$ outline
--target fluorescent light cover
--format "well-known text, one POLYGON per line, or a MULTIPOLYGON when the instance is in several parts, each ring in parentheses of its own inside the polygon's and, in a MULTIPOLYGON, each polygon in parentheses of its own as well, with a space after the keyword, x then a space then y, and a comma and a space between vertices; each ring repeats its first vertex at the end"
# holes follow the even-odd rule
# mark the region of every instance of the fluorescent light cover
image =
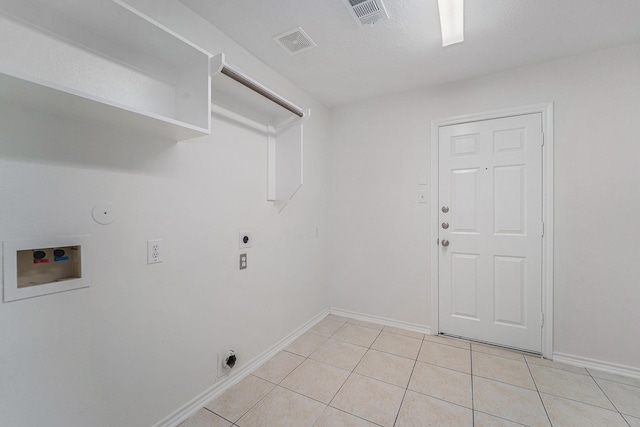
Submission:
POLYGON ((438 5, 440 17, 440 21, 442 36, 442 47, 454 44, 459 43, 464 41, 464 0, 438 0, 438 5))

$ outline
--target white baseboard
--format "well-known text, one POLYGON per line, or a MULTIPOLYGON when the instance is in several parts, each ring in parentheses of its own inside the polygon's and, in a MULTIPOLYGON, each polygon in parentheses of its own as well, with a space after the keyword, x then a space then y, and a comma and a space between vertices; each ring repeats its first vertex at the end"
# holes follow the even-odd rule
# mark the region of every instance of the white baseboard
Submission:
POLYGON ((632 367, 594 359, 562 353, 555 352, 553 355, 553 360, 559 362, 582 367, 596 369, 601 371, 625 376, 629 377, 640 378, 640 368, 632 367))
POLYGON ((206 404, 240 381, 261 365, 287 346, 296 339, 328 315, 331 310, 325 309, 267 350, 225 378, 221 379, 209 388, 186 404, 153 426, 156 427, 174 427, 190 417, 200 410, 206 404))
POLYGON ((430 328, 422 325, 406 322, 386 318, 377 316, 374 316, 333 307, 329 309, 329 313, 336 315, 353 319, 365 321, 403 329, 424 334, 431 335, 431 331, 430 328))

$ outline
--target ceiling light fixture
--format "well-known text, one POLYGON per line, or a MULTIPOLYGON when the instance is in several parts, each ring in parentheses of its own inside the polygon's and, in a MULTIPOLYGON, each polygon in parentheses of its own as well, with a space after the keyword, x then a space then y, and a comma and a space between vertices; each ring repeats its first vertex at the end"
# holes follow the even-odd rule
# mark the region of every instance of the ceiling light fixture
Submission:
POLYGON ((462 42, 464 41, 464 0, 438 0, 438 7, 439 11, 442 36, 442 43, 443 47, 462 42))

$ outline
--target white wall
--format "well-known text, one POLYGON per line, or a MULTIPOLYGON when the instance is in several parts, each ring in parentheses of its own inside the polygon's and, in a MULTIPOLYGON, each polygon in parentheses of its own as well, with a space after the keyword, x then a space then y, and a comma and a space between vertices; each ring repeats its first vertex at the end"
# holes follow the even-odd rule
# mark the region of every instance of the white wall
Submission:
POLYGON ((640 216, 640 192, 636 189, 640 178, 640 119, 640 44, 614 49, 517 69, 467 81, 396 95, 334 109, 331 114, 329 283, 332 306, 426 326, 430 324, 430 272, 429 205, 416 203, 419 173, 430 171, 430 124, 435 119, 553 101, 555 105, 555 328, 554 351, 640 369, 640 342, 634 329, 640 320, 638 280, 640 265, 636 260, 640 247, 638 220, 640 216))
POLYGON ((214 54, 224 49, 229 60, 303 107, 312 107, 313 115, 305 125, 305 185, 280 214, 276 205, 266 202, 267 137, 222 121, 213 121, 213 135, 178 144, 146 136, 5 105, 0 114, 0 240, 80 234, 91 234, 93 245, 93 277, 91 288, 0 304, 0 426, 152 426, 215 383, 216 353, 232 346, 237 351, 241 367, 328 307, 326 280, 326 111, 322 106, 255 59, 180 3, 166 0, 130 2, 214 54), (97 225, 90 216, 93 204, 109 200, 119 209, 119 218, 109 226, 97 225), (255 242, 249 253, 249 270, 238 272, 238 230, 253 230, 255 242), (146 265, 146 240, 161 237, 164 242, 164 264, 146 265))

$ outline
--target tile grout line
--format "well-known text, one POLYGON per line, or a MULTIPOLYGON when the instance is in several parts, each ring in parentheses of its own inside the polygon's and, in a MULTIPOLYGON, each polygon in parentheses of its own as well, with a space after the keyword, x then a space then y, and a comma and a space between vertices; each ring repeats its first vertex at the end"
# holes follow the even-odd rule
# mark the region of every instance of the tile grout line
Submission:
POLYGON ((393 426, 395 426, 397 423, 399 416, 401 410, 408 390, 408 387, 410 383, 414 373, 417 362, 422 346, 424 342, 424 337, 423 339, 415 359, 414 362, 413 367, 405 388, 402 399, 401 398, 400 404, 397 411, 396 416, 394 420, 393 426))
MULTIPOLYGON (((235 422, 234 424, 232 421, 225 418, 219 414, 210 409, 203 406, 202 409, 203 409, 217 416, 230 423, 231 423, 232 426, 235 426, 235 422)), ((181 424, 185 422, 190 419, 191 419, 191 417, 189 418, 181 423, 181 424)), ((180 426, 179 424, 178 427, 180 426)), ((195 417, 195 414, 194 415, 195 417)))
MULTIPOLYGON (((590 368, 583 368, 589 373, 586 375, 590 375, 594 380, 598 379, 606 381, 613 382, 617 384, 638 388, 640 388, 640 384, 636 385, 637 384, 631 384, 627 382, 624 382, 618 379, 604 378, 605 377, 594 376, 589 369, 590 368)), ((614 375, 618 375, 624 377, 624 378, 635 379, 640 379, 640 378, 626 376, 618 374, 614 374, 614 375)), ((596 371, 598 370, 593 369, 596 371)))
POLYGON ((542 398, 541 394, 534 376, 533 375, 528 361, 524 357, 527 368, 532 379, 537 393, 544 410, 548 420, 551 426, 553 426, 553 422, 551 421, 550 416, 543 399, 542 398))
MULTIPOLYGON (((338 408, 331 406, 331 403, 343 388, 347 382, 354 374, 358 375, 360 374, 355 373, 355 370, 364 357, 371 348, 371 346, 379 336, 382 331, 381 329, 371 343, 366 349, 365 353, 363 354, 355 365, 350 372, 347 378, 338 389, 331 399, 327 405, 333 408, 341 411, 350 415, 366 421, 371 422, 374 424, 377 424, 349 412, 344 411, 338 408)), ((348 341, 337 340, 336 341, 346 342, 348 341)), ((349 324, 347 321, 343 325, 349 324)), ((358 344, 350 343, 349 344, 357 345, 358 344)), ((338 331, 336 330, 332 336, 338 331)), ((357 324, 353 326, 358 326, 357 324)), ((372 327, 368 329, 373 329, 372 327)), ((364 348, 366 347, 360 346, 364 348)))
MULTIPOLYGON (((233 423, 234 425, 243 417, 255 407, 270 394, 274 390, 279 386, 276 383, 273 388, 270 390, 245 412, 233 423)), ((255 376, 253 377, 263 380, 251 373, 246 377, 251 376, 255 376)), ((272 382, 268 381, 270 384, 274 384, 272 382)))
MULTIPOLYGON (((610 402, 614 408, 614 410, 609 409, 604 407, 575 398, 562 395, 550 392, 544 392, 544 394, 577 403, 591 407, 611 412, 618 412, 624 419, 624 414, 617 409, 617 407, 606 394, 599 386, 595 380, 597 378, 593 377, 592 378, 596 384, 610 402)), ((555 368, 550 366, 542 365, 531 363, 532 365, 546 369, 550 369, 559 371, 566 372, 573 374, 587 376, 591 375, 580 374, 571 371, 567 371, 559 368, 555 368)), ((541 396, 541 392, 539 391, 536 383, 536 388, 541 396)), ((618 383, 624 385, 624 383, 618 383)), ((535 378, 534 383, 535 385, 535 378)))
MULTIPOLYGON (((323 345, 330 339, 337 341, 346 343, 358 346, 366 349, 365 353, 363 354, 350 372, 349 375, 330 400, 328 404, 319 401, 311 397, 305 395, 294 390, 291 390, 276 383, 276 387, 279 386, 285 389, 318 402, 326 405, 326 407, 331 407, 335 409, 360 419, 362 419, 368 422, 372 422, 356 415, 331 406, 331 403, 342 389, 346 383, 353 375, 361 375, 355 372, 355 370, 369 350, 379 351, 384 353, 389 354, 400 357, 404 357, 392 353, 388 353, 381 350, 376 350, 371 347, 380 336, 384 330, 384 325, 381 329, 368 327, 361 324, 356 324, 348 321, 340 324, 342 325, 328 336, 322 335, 315 332, 309 331, 308 332, 326 339, 326 341, 313 351, 307 356, 298 355, 305 358, 305 360, 311 360, 315 362, 322 363, 328 366, 335 367, 341 369, 343 369, 331 364, 313 359, 309 358, 315 351, 323 345), (373 330, 379 332, 368 347, 367 347, 347 341, 338 339, 333 337, 341 328, 348 324, 373 330)), ((387 384, 394 385, 381 380, 363 375, 364 376, 387 384)), ((296 366, 281 382, 281 383, 294 371, 298 368, 296 366)), ((416 360, 414 360, 414 369, 415 367, 416 360)), ((395 334, 395 335, 403 336, 399 334, 395 334)), ((387 331, 387 333, 393 334, 392 333, 387 331)), ((404 358, 410 360, 412 359, 406 358, 404 358)), ((302 362, 299 366, 305 362, 302 362)), ((315 424, 318 420, 313 423, 315 424)), ((406 394, 406 387, 405 392, 406 394)))
POLYGON ((327 342, 330 337, 328 338, 318 334, 315 335, 321 336, 326 339, 322 344, 312 351, 306 357, 298 354, 299 357, 304 357, 304 361, 303 361, 294 368, 281 380, 279 384, 276 384, 274 388, 267 394, 269 394, 278 387, 282 387, 284 389, 299 395, 303 397, 307 398, 325 405, 325 407, 319 417, 314 421, 313 425, 315 425, 322 416, 322 414, 326 409, 329 405, 319 401, 311 397, 303 395, 303 394, 296 391, 280 385, 283 382, 296 370, 304 363, 309 360, 315 361, 312 359, 310 359, 311 354, 327 342))
POLYGON ((587 371, 589 375, 596 385, 600 391, 604 394, 607 399, 612 405, 627 424, 630 425, 626 418, 621 412, 618 407, 611 399, 608 395, 602 388, 598 382, 596 380, 591 374, 589 370, 587 368, 587 371))
MULTIPOLYGON (((539 363, 531 362, 525 359, 528 365, 533 365, 537 367, 539 367, 547 369, 551 369, 559 371, 566 372, 574 374, 586 376, 590 376, 589 372, 585 374, 562 368, 554 366, 551 366, 539 363)), ((584 370, 588 372, 586 369, 584 370)))
POLYGON ((474 410, 474 412, 483 413, 481 414, 487 415, 491 417, 506 421, 510 423, 516 424, 520 426, 526 427, 530 427, 527 425, 517 421, 507 418, 493 414, 483 411, 478 410, 474 410))
POLYGON ((469 348, 470 368, 471 392, 472 408, 471 406, 472 414, 472 426, 475 426, 475 411, 474 390, 474 386, 473 355, 473 351, 471 346, 471 344, 469 348))
MULTIPOLYGON (((232 426, 236 426, 236 423, 256 406, 265 398, 280 386, 283 389, 299 395, 325 405, 325 409, 329 405, 310 397, 296 391, 280 385, 283 382, 297 369, 306 361, 309 360, 320 363, 322 363, 309 358, 311 354, 327 342, 330 337, 325 337, 325 336, 307 331, 307 332, 320 337, 325 338, 325 341, 312 351, 310 352, 308 356, 304 356, 300 354, 289 351, 286 352, 305 358, 304 360, 294 368, 278 383, 274 383, 270 381, 254 375, 252 371, 249 375, 255 376, 255 377, 268 382, 275 385, 267 394, 260 399, 235 422, 232 426)), ((317 418, 314 422, 314 425, 317 421, 317 418)), ((287 351, 283 349, 282 351, 287 351)))

